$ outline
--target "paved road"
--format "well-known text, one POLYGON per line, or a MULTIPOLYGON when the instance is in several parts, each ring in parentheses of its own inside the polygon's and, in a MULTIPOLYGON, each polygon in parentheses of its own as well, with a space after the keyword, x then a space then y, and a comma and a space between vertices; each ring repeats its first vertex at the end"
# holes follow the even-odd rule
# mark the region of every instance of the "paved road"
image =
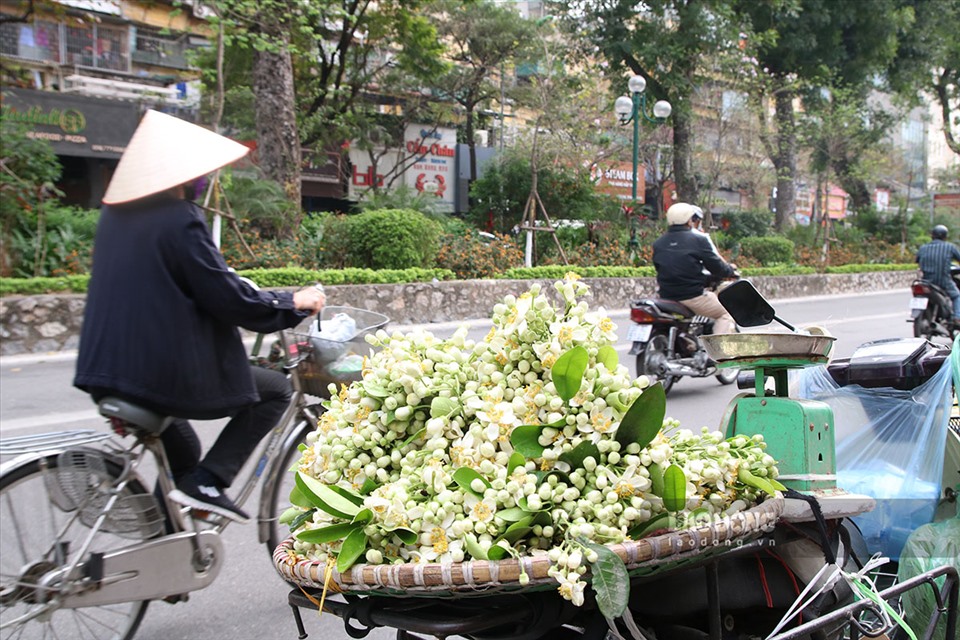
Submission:
MULTIPOLYGON (((265 548, 257 542, 253 526, 232 526, 225 531, 226 565, 212 587, 192 594, 188 602, 175 605, 152 603, 136 639, 147 640, 248 639, 266 640, 296 638, 296 631, 285 600, 287 590, 274 573, 265 548)), ((71 354, 46 356, 19 356, 0 358, 0 433, 5 436, 72 428, 103 428, 86 395, 71 387, 73 360, 71 354)), ((849 356, 859 343, 874 339, 910 336, 911 327, 906 321, 909 296, 908 290, 883 293, 801 299, 775 302, 779 316, 797 326, 822 325, 837 337, 835 357, 849 356)), ((714 379, 683 379, 675 386, 668 398, 667 413, 686 427, 717 426, 727 403, 737 392, 735 386, 722 386, 714 379)), ((344 640, 348 637, 335 617, 308 615, 305 622, 311 637, 326 640, 344 640)), ((626 309, 611 313, 623 341, 629 324, 626 309)), ((206 447, 217 433, 217 424, 199 424, 206 447)), ((489 323, 471 322, 472 334, 479 339, 488 331, 489 323)), ((439 337, 451 334, 453 325, 435 325, 431 328, 439 337)), ((633 367, 626 354, 630 346, 622 341, 618 348, 623 362, 633 367)), ((395 636, 381 629, 367 637, 376 640, 395 636)))

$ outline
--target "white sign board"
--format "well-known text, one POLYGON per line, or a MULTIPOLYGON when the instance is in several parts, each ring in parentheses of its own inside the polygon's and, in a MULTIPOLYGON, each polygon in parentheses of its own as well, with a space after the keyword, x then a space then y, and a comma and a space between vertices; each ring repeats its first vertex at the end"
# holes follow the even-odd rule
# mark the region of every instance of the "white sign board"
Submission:
POLYGON ((439 201, 438 205, 441 210, 453 211, 454 205, 454 195, 456 175, 456 129, 416 125, 408 125, 404 137, 404 156, 407 167, 405 174, 405 184, 422 193, 434 195, 439 201))

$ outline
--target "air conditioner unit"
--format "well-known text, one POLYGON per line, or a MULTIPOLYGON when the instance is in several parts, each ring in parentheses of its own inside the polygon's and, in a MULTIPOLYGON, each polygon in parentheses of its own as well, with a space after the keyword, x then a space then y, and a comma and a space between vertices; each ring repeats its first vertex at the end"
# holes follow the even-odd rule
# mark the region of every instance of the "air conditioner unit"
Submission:
POLYGON ((489 146, 490 133, 489 130, 478 130, 474 132, 474 142, 476 146, 485 147, 489 146))

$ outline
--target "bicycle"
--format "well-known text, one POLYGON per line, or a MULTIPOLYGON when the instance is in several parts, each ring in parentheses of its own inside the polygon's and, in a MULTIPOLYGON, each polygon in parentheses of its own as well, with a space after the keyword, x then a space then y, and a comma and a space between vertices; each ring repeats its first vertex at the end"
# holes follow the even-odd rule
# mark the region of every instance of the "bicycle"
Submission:
MULTIPOLYGON (((168 499, 174 484, 159 435, 172 419, 110 397, 99 402, 99 413, 108 419, 113 433, 85 429, 17 437, 0 440, 0 456, 17 456, 0 466, 0 638, 67 637, 124 640, 132 639, 151 600, 180 601, 212 583, 220 569, 224 550, 220 535, 230 521, 185 508, 168 499), (156 467, 156 488, 152 490, 144 477, 152 463, 156 467), (133 443, 121 442, 130 435, 133 443)), ((325 409, 309 397, 328 397, 327 384, 359 379, 360 371, 338 376, 329 374, 326 365, 367 334, 388 324, 388 317, 365 310, 332 306, 320 313, 323 319, 345 311, 357 319, 358 332, 348 340, 318 340, 300 327, 279 333, 271 357, 259 357, 264 335, 257 336, 250 360, 288 371, 294 392, 290 404, 276 426, 260 444, 254 456, 257 461, 238 485, 236 501, 240 506, 252 495, 262 477, 256 521, 259 541, 266 544, 270 555, 286 535, 277 519, 287 507, 294 474, 288 472, 301 455, 300 446, 325 409)))

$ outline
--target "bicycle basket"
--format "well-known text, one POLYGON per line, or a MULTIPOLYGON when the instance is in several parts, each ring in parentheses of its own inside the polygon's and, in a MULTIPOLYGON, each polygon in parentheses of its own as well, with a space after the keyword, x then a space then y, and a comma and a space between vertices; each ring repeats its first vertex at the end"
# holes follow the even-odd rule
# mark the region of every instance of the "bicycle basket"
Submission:
POLYGON ((321 328, 338 321, 338 331, 316 331, 316 319, 310 318, 292 331, 295 341, 291 347, 292 355, 306 355, 297 370, 303 392, 321 397, 329 397, 328 384, 347 384, 361 379, 361 369, 363 358, 371 353, 372 349, 366 342, 364 336, 387 326, 390 318, 380 313, 347 306, 326 306, 321 313, 321 328), (343 333, 343 329, 353 323, 348 333, 343 333))

